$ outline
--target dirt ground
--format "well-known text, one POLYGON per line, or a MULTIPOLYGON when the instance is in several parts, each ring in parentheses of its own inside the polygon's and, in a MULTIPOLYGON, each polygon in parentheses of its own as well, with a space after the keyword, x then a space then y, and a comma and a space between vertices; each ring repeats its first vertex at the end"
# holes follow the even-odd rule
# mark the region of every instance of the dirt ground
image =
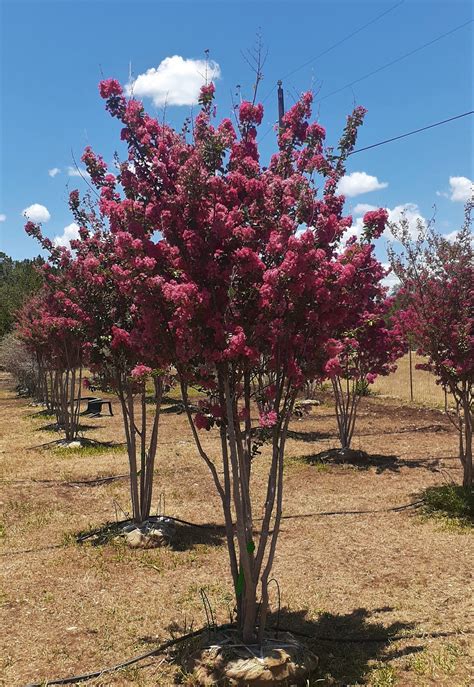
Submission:
MULTIPOLYGON (((387 399, 367 398, 363 401, 353 447, 368 452, 369 460, 346 464, 318 460, 318 453, 337 445, 333 408, 323 404, 305 418, 293 421, 286 454, 285 515, 273 573, 281 589, 280 627, 308 634, 310 647, 319 656, 320 666, 310 685, 426 686, 467 687, 470 683, 470 576, 472 568, 472 536, 468 530, 423 517, 417 508, 395 509, 414 502, 425 487, 460 479, 455 431, 441 411, 399 405, 387 399)), ((49 423, 27 399, 17 399, 7 375, 0 376, 0 610, 2 629, 0 644, 0 684, 11 687, 99 670, 150 650, 166 639, 206 624, 200 591, 204 587, 218 622, 227 622, 233 599, 225 546, 219 529, 180 528, 174 547, 151 550, 131 550, 121 544, 77 545, 74 536, 81 530, 123 517, 119 508, 127 510, 128 486, 126 479, 87 484, 77 482, 127 473, 125 446, 97 451, 63 450, 41 445, 57 437, 44 427, 49 423)), ((155 484, 155 504, 164 493, 167 514, 200 524, 220 524, 223 518, 210 475, 197 453, 184 415, 168 413, 162 415, 155 484)), ((173 668, 160 655, 126 669, 83 684, 94 685, 171 686, 176 678, 173 668)), ((124 441, 117 402, 115 416, 87 420, 86 436, 99 440, 124 441)), ((262 479, 268 457, 264 451, 254 465, 255 497, 263 495, 262 479)), ((205 447, 217 450, 217 435, 212 431, 204 436, 205 447)), ((273 623, 277 622, 276 584, 272 586, 273 623)))

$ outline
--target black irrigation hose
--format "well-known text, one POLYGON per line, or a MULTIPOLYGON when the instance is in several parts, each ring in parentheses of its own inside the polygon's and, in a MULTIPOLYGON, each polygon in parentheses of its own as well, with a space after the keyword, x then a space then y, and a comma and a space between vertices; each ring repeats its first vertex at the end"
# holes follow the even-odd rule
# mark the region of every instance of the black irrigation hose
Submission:
POLYGON ((70 487, 78 486, 99 485, 108 482, 121 479, 129 478, 129 473, 124 473, 126 474, 107 476, 86 480, 72 480, 68 481, 49 479, 37 479, 33 478, 25 479, 0 480, 0 483, 7 484, 39 484, 37 483, 43 484, 63 486, 72 486, 70 487))
POLYGON ((367 510, 349 511, 330 511, 304 514, 286 515, 282 516, 282 519, 292 519, 312 517, 325 516, 350 515, 356 515, 373 514, 391 512, 398 512, 412 508, 418 508, 424 503, 425 499, 419 499, 419 500, 402 505, 388 508, 367 510))
MULTIPOLYGON (((61 685, 90 680, 103 675, 117 671, 132 665, 149 657, 163 653, 167 649, 187 640, 198 636, 204 632, 207 628, 202 628, 176 639, 170 640, 162 644, 156 648, 150 651, 110 667, 96 671, 80 675, 53 680, 48 680, 37 683, 28 684, 26 687, 42 687, 45 685, 61 685)), ((226 624, 219 626, 215 629, 229 629, 235 625, 226 624)))
MULTIPOLYGON (((352 511, 330 511, 304 514, 293 514, 282 516, 282 519, 293 519, 326 516, 349 515, 357 515, 374 514, 386 512, 399 512, 411 508, 419 508, 425 499, 420 500, 399 506, 383 509, 352 511)), ((132 522, 128 519, 108 524, 103 529, 98 528, 90 532, 77 537, 77 542, 81 543, 100 533, 105 534, 110 531, 113 531, 117 526, 126 524, 132 522)), ((163 516, 168 519, 191 527, 209 530, 225 530, 224 524, 200 524, 194 523, 178 518, 170 516, 163 516)), ((0 557, 5 557, 11 555, 34 553, 49 550, 64 548, 64 544, 59 544, 35 549, 27 549, 5 552, 0 552, 0 557)))
POLYGON ((22 554, 37 553, 45 551, 64 548, 64 544, 54 544, 56 545, 51 545, 43 547, 34 548, 2 552, 0 553, 0 557, 4 557, 22 554))
POLYGON ((445 637, 461 635, 470 635, 474 632, 469 630, 430 632, 414 634, 407 633, 403 634, 384 635, 380 635, 372 637, 357 636, 347 637, 330 637, 311 634, 291 629, 279 627, 279 630, 293 634, 297 636, 318 641, 323 641, 333 643, 363 643, 382 643, 395 641, 399 641, 407 639, 421 639, 428 638, 445 637))
MULTIPOLYGON (((282 519, 292 519, 314 517, 344 515, 374 514, 386 512, 397 512, 412 508, 417 508, 424 502, 424 498, 419 500, 398 506, 382 509, 351 511, 329 511, 304 514, 291 514, 282 516, 282 519)), ((109 524, 102 529, 98 528, 77 538, 77 542, 82 542, 100 533, 106 534, 109 531, 114 530, 117 526, 124 525, 130 522, 130 518, 109 524)), ((175 517, 166 515, 165 517, 169 520, 195 528, 211 530, 225 530, 224 524, 199 524, 175 517)), ((255 521, 257 522, 263 518, 260 518, 255 521)))
MULTIPOLYGON (((150 651, 110 667, 84 674, 53 680, 47 680, 40 683, 31 683, 25 687, 43 687, 43 685, 64 685, 87 681, 122 669, 139 662, 147 658, 161 654, 166 650, 183 642, 196 637, 209 630, 209 628, 204 627, 198 630, 191 632, 176 639, 170 640, 150 651)), ((337 637, 318 636, 279 626, 278 631, 288 632, 297 636, 318 641, 326 641, 332 643, 383 643, 407 639, 457 635, 462 634, 472 634, 472 631, 466 631, 431 633, 424 633, 420 635, 407 634, 389 635, 374 637, 337 637)), ((231 629, 235 628, 235 624, 223 624, 213 628, 213 631, 231 629)))

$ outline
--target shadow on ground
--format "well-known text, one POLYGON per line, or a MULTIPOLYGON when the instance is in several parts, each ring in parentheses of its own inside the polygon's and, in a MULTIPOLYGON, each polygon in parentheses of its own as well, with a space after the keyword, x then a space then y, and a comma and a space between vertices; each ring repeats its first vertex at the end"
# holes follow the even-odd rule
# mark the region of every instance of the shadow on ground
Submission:
MULTIPOLYGON (((62 432, 63 428, 56 422, 54 422, 37 428, 33 431, 39 432, 43 431, 52 432, 62 432)), ((101 429, 105 427, 104 425, 94 425, 80 424, 77 431, 81 432, 94 430, 101 429)))
MULTIPOLYGON (((174 533, 167 546, 169 548, 175 551, 186 551, 194 549, 197 545, 212 546, 219 546, 223 543, 225 535, 225 527, 215 524, 194 525, 178 521, 174 521, 175 528, 174 533)), ((74 537, 78 544, 83 544, 87 543, 93 546, 99 546, 117 541, 116 538, 122 534, 124 526, 131 523, 131 519, 118 522, 106 523, 102 526, 79 532, 74 537)), ((125 546, 125 539, 123 543, 125 546)))
POLYGON ((336 437, 336 434, 332 433, 313 431, 308 431, 288 430, 287 437, 289 439, 311 443, 320 440, 324 440, 336 437))
POLYGON ((413 632, 415 628, 414 623, 396 622, 388 624, 372 618, 393 610, 387 607, 371 610, 363 608, 356 609, 350 613, 338 615, 324 612, 316 620, 307 620, 305 611, 292 611, 282 608, 280 614, 272 613, 269 619, 269 626, 292 632, 302 640, 319 658, 318 667, 309 682, 309 686, 330 685, 339 687, 364 683, 373 662, 385 663, 399 657, 423 651, 421 642, 401 648, 395 648, 390 645, 398 638, 417 639, 413 632))
POLYGON ((403 467, 412 468, 424 469, 434 472, 440 472, 439 463, 439 459, 414 459, 408 460, 392 454, 387 455, 383 454, 370 454, 363 451, 355 450, 345 450, 335 448, 319 452, 319 453, 302 456, 299 460, 314 465, 318 464, 335 465, 350 465, 357 468, 364 469, 375 468, 377 473, 382 473, 386 471, 399 472, 403 467))

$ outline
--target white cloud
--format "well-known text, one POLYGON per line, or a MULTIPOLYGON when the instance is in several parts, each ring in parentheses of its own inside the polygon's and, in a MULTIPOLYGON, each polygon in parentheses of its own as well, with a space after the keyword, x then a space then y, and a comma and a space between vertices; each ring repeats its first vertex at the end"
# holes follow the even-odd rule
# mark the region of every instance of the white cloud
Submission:
POLYGON ((206 69, 208 81, 220 78, 221 72, 220 66, 214 61, 207 62, 201 59, 186 59, 178 55, 174 55, 163 60, 157 68, 150 68, 145 73, 141 74, 130 84, 126 88, 127 94, 139 97, 151 97, 156 106, 171 105, 191 105, 197 103, 200 88, 206 81, 206 69))
POLYGON ((469 179, 463 176, 457 177, 452 176, 449 178, 449 182, 451 190, 450 200, 457 202, 467 202, 473 195, 474 191, 473 182, 469 179))
MULTIPOLYGON (((408 229, 412 237, 415 238, 418 236, 418 222, 421 222, 422 226, 426 228, 426 220, 420 213, 418 205, 411 203, 407 203, 396 206, 392 209, 387 208, 389 223, 398 223, 404 216, 408 223, 408 229)), ((390 240, 396 240, 388 228, 385 233, 390 240)))
POLYGON ((26 208, 22 211, 22 215, 28 219, 34 222, 47 222, 51 216, 47 208, 43 205, 35 203, 30 206, 26 208))
MULTIPOLYGON (((455 230, 447 234, 444 234, 443 237, 445 239, 451 243, 455 242, 457 239, 459 234, 459 230, 455 230)), ((474 249, 474 234, 471 233, 471 244, 474 249)))
POLYGON ((0 215, 0 222, 2 222, 6 221, 6 215, 2 213, 0 215))
POLYGON ((79 177, 88 179, 90 176, 87 170, 71 166, 68 166, 67 171, 69 177, 79 177))
MULTIPOLYGON (((421 214, 417 205, 413 203, 406 203, 392 208, 387 208, 389 222, 398 223, 404 214, 408 222, 408 227, 413 239, 418 235, 418 220, 422 222, 423 226, 426 226, 426 220, 421 214)), ((354 207, 353 213, 355 220, 349 230, 346 232, 345 237, 349 238, 354 235, 358 238, 360 237, 363 229, 363 215, 367 212, 378 208, 375 206, 361 203, 354 207)), ((388 228, 384 232, 385 236, 391 240, 396 240, 388 228)))
POLYGON ((458 235, 458 230, 455 230, 445 235, 443 235, 443 238, 450 242, 454 242, 456 239, 458 235))
POLYGON ((385 188, 388 186, 388 182, 381 182, 374 176, 369 175, 365 172, 354 172, 341 178, 337 186, 337 191, 345 196, 352 197, 369 192, 385 188))
POLYGON ((65 227, 62 235, 56 236, 53 240, 54 246, 64 246, 68 248, 70 247, 70 241, 79 238, 79 226, 74 222, 65 227))
MULTIPOLYGON (((397 286, 400 282, 398 278, 393 271, 391 271, 387 276, 383 278, 382 283, 384 286, 388 287, 390 293, 393 287, 397 286)), ((390 263, 381 263, 385 270, 390 269, 390 263)))
POLYGON ((353 210, 353 214, 356 215, 363 215, 367 212, 372 211, 378 209, 377 206, 372 205, 368 204, 360 203, 355 206, 353 210))
POLYGON ((53 178, 61 172, 60 168, 55 167, 53 168, 48 170, 48 172, 49 176, 53 178))
POLYGON ((452 176, 449 178, 450 192, 440 191, 436 191, 436 195, 438 196, 447 198, 454 202, 462 202, 464 203, 474 196, 474 182, 467 177, 459 176, 460 177, 452 176))

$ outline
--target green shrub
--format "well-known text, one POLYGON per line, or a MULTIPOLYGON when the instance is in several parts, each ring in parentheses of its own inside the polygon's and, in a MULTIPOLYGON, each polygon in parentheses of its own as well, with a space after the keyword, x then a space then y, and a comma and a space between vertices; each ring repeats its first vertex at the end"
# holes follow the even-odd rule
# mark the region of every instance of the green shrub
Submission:
POLYGON ((433 487, 429 487, 423 494, 424 500, 423 510, 425 514, 436 515, 450 519, 464 525, 472 526, 474 519, 474 492, 472 488, 468 488, 451 484, 433 487))

